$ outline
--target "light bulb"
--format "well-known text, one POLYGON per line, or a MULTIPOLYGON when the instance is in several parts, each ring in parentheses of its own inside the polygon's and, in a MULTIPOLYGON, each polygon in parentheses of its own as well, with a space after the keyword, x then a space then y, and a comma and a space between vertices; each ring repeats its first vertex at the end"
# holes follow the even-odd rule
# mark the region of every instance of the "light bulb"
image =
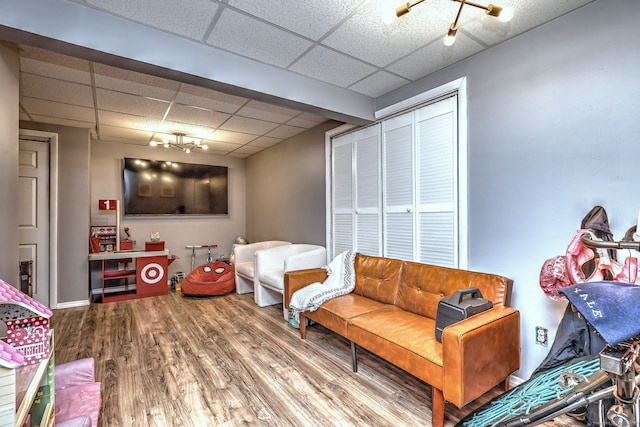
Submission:
POLYGON ((456 37, 455 35, 451 36, 447 34, 446 36, 445 34, 443 41, 444 45, 448 47, 453 45, 455 43, 456 37))
POLYGON ((498 20, 502 22, 508 22, 512 19, 514 15, 514 11, 512 7, 508 7, 503 8, 503 9, 498 17, 498 20))
POLYGON ((200 147, 204 150, 207 150, 208 148, 208 146, 207 145, 203 145, 200 147))
POLYGON ((151 141, 149 144, 149 145, 154 147, 158 145, 159 144, 155 141, 151 141))

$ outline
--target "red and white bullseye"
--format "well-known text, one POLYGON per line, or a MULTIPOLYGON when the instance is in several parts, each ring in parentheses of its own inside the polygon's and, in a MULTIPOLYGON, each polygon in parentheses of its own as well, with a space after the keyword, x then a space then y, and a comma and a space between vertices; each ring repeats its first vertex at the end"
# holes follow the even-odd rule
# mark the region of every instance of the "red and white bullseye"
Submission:
POLYGON ((149 284, 154 284, 160 281, 164 276, 164 270, 162 266, 157 263, 150 263, 142 268, 141 272, 141 276, 142 280, 149 284))

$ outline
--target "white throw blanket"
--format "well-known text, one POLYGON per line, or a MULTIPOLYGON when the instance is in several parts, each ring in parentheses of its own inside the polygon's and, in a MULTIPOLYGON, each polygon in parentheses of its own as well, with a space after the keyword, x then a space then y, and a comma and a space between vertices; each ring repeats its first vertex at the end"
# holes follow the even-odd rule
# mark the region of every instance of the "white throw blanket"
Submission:
POLYGON ((299 316, 301 312, 317 310, 323 303, 330 299, 352 292, 355 286, 355 272, 354 268, 355 252, 351 251, 344 251, 332 260, 329 265, 322 267, 328 271, 328 277, 323 283, 315 282, 300 289, 293 294, 290 302, 289 319, 289 324, 295 328, 299 328, 299 316))

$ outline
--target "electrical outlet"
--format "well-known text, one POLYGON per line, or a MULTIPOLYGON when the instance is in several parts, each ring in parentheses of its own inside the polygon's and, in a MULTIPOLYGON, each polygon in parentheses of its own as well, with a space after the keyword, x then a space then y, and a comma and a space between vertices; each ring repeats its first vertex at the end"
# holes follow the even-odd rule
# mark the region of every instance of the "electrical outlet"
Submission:
POLYGON ((548 345, 548 329, 538 326, 534 329, 536 329, 536 344, 546 346, 548 345))

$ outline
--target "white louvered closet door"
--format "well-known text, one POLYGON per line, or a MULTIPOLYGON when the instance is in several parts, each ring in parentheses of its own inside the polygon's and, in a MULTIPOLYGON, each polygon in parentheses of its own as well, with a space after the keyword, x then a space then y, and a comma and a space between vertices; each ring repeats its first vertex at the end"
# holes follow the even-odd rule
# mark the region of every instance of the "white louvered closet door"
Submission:
POLYGON ((386 257, 408 260, 414 260, 414 164, 413 160, 414 138, 413 111, 382 122, 383 147, 383 252, 386 257))
POLYGON ((355 250, 366 255, 381 256, 381 226, 380 203, 381 196, 380 185, 381 166, 380 161, 380 126, 376 125, 361 130, 355 133, 355 171, 354 175, 356 192, 355 203, 355 250))
POLYGON ((332 253, 331 257, 334 257, 342 252, 353 248, 354 233, 353 232, 354 225, 353 192, 353 152, 355 135, 352 133, 333 138, 331 149, 331 156, 332 158, 331 169, 332 174, 331 178, 332 228, 331 232, 332 238, 332 253))
POLYGON ((418 262, 450 267, 457 267, 459 263, 458 256, 458 224, 457 139, 457 120, 456 97, 451 97, 416 110, 416 159, 417 194, 418 262))

